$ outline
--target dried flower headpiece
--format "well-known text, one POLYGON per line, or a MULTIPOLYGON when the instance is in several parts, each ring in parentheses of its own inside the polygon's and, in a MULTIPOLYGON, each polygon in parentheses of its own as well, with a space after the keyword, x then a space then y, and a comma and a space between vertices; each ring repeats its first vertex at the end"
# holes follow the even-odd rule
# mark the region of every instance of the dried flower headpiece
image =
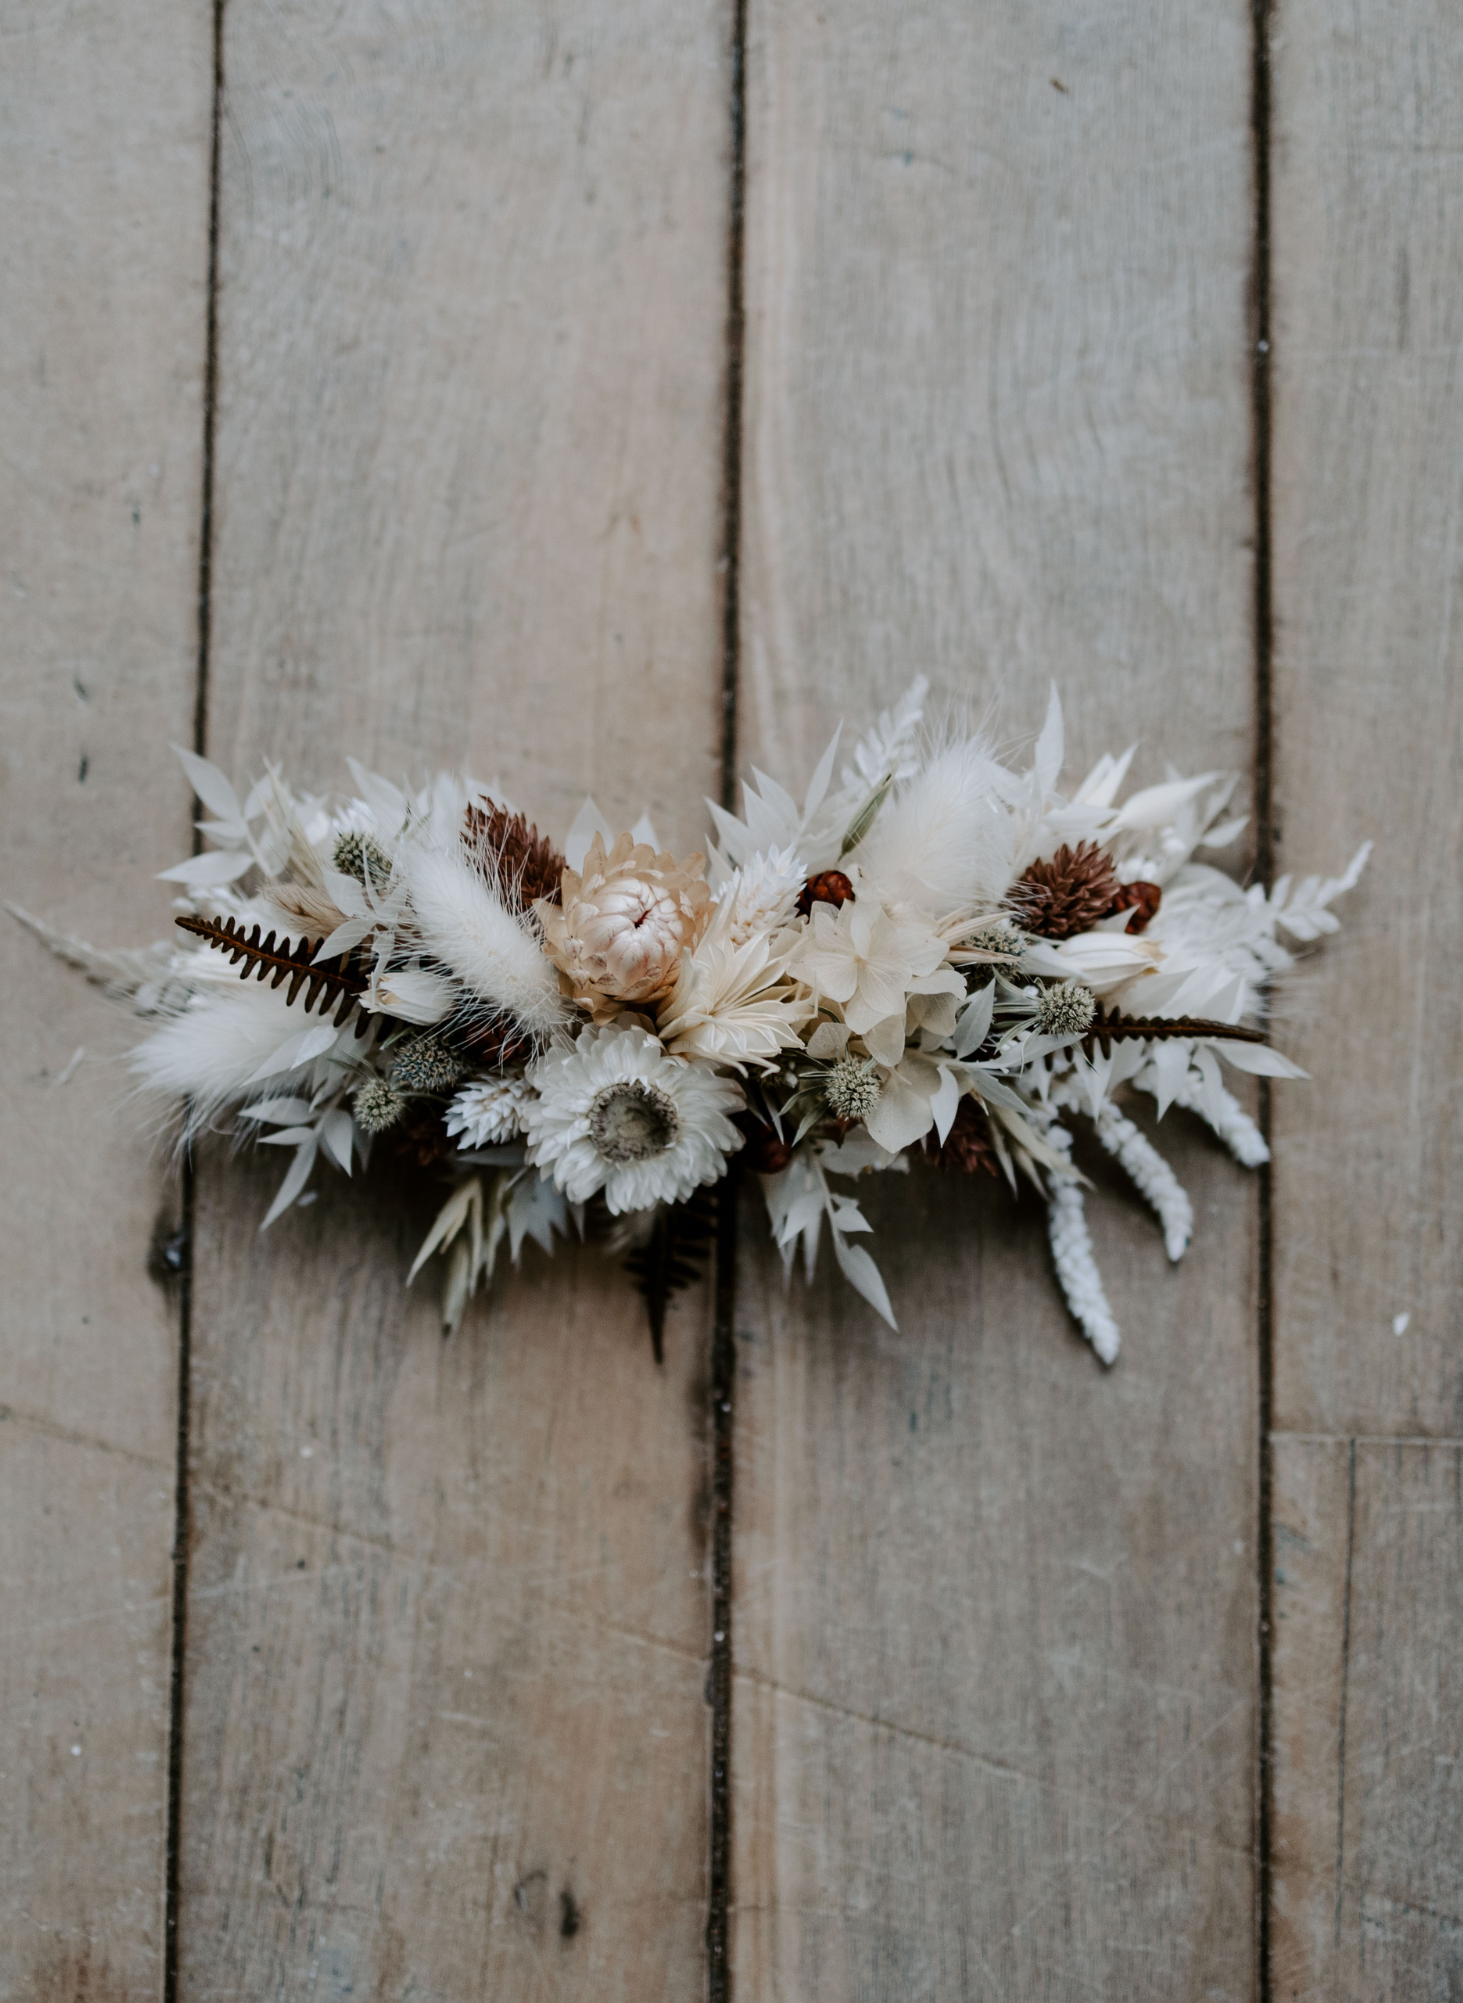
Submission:
POLYGON ((1093 1258, 1070 1124, 1082 1114, 1157 1214, 1171 1260, 1188 1246, 1193 1208, 1167 1163, 1115 1100, 1124 1086, 1199 1113, 1246 1166, 1266 1160, 1265 1140, 1222 1082, 1221 1063, 1270 1077, 1303 1076, 1256 1028, 1268 982, 1292 961, 1287 946, 1336 929, 1331 902, 1359 879, 1366 847, 1339 878, 1244 888, 1195 856, 1234 842, 1245 822, 1226 815, 1233 779, 1173 777, 1117 803, 1133 752, 1105 757, 1070 795, 1059 792, 1063 726, 1055 693, 1028 771, 1012 771, 980 735, 921 739, 923 679, 858 745, 835 785, 836 735, 799 804, 763 774, 744 789, 743 819, 714 806, 710 860, 663 853, 648 822, 618 833, 587 802, 559 852, 494 790, 446 775, 414 795, 352 763, 356 794, 340 800, 299 796, 271 769, 242 802, 217 766, 182 752, 212 847, 162 874, 184 888, 176 923, 188 937, 142 951, 101 952, 16 913, 51 945, 157 1023, 131 1060, 144 1087, 184 1105, 185 1139, 230 1117, 236 1132, 293 1153, 265 1226, 302 1199, 321 1159, 348 1175, 386 1146, 452 1187, 410 1273, 442 1254, 444 1328, 453 1330, 501 1254, 598 1226, 645 1291, 658 1355, 667 1297, 693 1276, 711 1238, 708 1191, 736 1154, 760 1176, 774 1237, 789 1271, 799 1249, 811 1282, 824 1222, 841 1275, 892 1325, 894 1317, 851 1183, 913 1162, 1027 1180, 1047 1203, 1055 1270, 1072 1313, 1105 1363, 1116 1357, 1120 1335, 1093 1258))

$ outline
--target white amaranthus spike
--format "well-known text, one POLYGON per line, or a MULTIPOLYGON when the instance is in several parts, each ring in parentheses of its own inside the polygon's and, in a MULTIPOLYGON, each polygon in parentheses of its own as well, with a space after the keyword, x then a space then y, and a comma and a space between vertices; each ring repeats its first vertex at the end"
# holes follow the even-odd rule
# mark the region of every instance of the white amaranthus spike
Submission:
POLYGON ((1109 1105, 1103 1107, 1095 1123, 1097 1136, 1104 1149, 1116 1158, 1161 1222, 1167 1257, 1176 1263, 1184 1254, 1192 1237, 1194 1218, 1192 1203, 1170 1165, 1131 1120, 1109 1105))
MULTIPOLYGON (((1193 1204, 1170 1165, 1135 1124, 1107 1101, 1100 1105, 1093 1120, 1096 1134, 1105 1151, 1117 1161, 1160 1221, 1168 1258, 1177 1263, 1191 1242, 1194 1224, 1193 1204)), ((1087 1110, 1075 1079, 1069 1075, 1058 1081, 1051 1093, 1051 1102, 1074 1110, 1087 1110)))
MULTIPOLYGON (((1120 1347, 1120 1331, 1106 1296, 1086 1221, 1083 1190, 1074 1170, 1048 1174, 1048 1235, 1057 1277, 1067 1304, 1102 1363, 1112 1365, 1120 1347)), ((1071 1136, 1054 1117, 1043 1134, 1047 1143, 1070 1161, 1071 1136)))

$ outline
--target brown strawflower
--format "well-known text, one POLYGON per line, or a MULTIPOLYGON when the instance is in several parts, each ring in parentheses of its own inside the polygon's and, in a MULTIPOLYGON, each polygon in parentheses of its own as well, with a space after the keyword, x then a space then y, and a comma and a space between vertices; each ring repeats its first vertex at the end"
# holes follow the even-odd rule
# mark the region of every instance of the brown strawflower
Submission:
POLYGON ((1117 879, 1111 856, 1094 842, 1082 842, 1074 850, 1064 843, 1049 862, 1033 862, 1014 886, 1010 901, 1024 927, 1047 940, 1061 940, 1088 930, 1118 907, 1125 891, 1117 879))
POLYGON ((490 803, 486 808, 473 805, 468 808, 463 834, 464 844, 486 882, 494 888, 510 910, 521 915, 539 899, 558 905, 564 858, 547 838, 540 838, 536 828, 522 815, 490 803))

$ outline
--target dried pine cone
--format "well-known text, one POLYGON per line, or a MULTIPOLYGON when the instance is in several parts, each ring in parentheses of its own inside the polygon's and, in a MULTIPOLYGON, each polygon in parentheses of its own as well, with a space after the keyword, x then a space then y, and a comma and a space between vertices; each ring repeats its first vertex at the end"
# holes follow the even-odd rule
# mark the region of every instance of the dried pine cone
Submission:
POLYGON ((982 1171, 997 1175, 998 1160, 989 1137, 988 1116, 973 1097, 966 1095, 961 1098, 954 1120, 944 1143, 937 1145, 933 1135, 927 1136, 924 1145, 925 1156, 942 1170, 970 1174, 982 1171))
POLYGON ((806 881, 799 895, 796 908, 801 915, 808 916, 814 903, 826 903, 838 908, 853 897, 852 881, 843 873, 836 870, 826 870, 806 881))
POLYGON ((558 904, 564 859, 547 838, 542 838, 524 815, 493 805, 487 808, 469 806, 463 834, 464 843, 485 880, 495 888, 510 910, 521 914, 540 898, 558 904))
POLYGON ((1033 862, 1011 892, 1011 902, 1023 926, 1046 940, 1061 940, 1088 930, 1120 905, 1125 890, 1117 880, 1111 856, 1094 842, 1083 842, 1074 850, 1064 843, 1049 862, 1033 862))

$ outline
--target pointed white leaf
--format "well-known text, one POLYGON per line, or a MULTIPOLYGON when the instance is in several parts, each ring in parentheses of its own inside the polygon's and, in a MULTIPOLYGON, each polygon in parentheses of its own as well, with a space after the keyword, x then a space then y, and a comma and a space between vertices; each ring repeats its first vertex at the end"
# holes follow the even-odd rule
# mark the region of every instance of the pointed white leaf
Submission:
POLYGON ((953 1124, 961 1095, 960 1083, 950 1069, 941 1064, 940 1068, 940 1085, 930 1102, 939 1143, 943 1145, 953 1124))
POLYGON ((235 790, 223 772, 215 764, 174 743, 172 748, 180 761, 197 797, 210 812, 225 820, 237 822, 244 818, 235 790))
POLYGON ((269 1227, 295 1200, 301 1193, 314 1165, 317 1149, 317 1143, 313 1130, 309 1130, 307 1139, 299 1146, 295 1157, 260 1227, 261 1232, 269 1227))
POLYGON ((1062 767, 1064 755, 1064 732, 1061 705, 1056 686, 1053 681, 1045 720, 1036 744, 1034 756, 1034 772, 1037 792, 1043 800, 1053 791, 1062 767))
POLYGON ((600 812, 592 798, 588 798, 577 814, 565 838, 564 851, 567 867, 581 872, 587 854, 596 833, 600 834, 607 850, 613 844, 615 833, 600 812))
POLYGON ((806 793, 803 810, 803 821, 805 825, 821 805, 831 780, 834 762, 843 727, 840 722, 813 774, 806 793))
POLYGON ((325 939, 313 958, 312 965, 320 965, 345 953, 363 941, 375 926, 374 918, 367 916, 348 918, 325 939))
POLYGON ((1238 1070, 1262 1076, 1292 1079, 1306 1079, 1309 1075, 1304 1070, 1279 1052, 1267 1046, 1213 1039, 1213 1046, 1225 1061, 1238 1070))
POLYGON ((836 1228, 831 1234, 838 1265, 845 1278, 892 1329, 898 1330, 886 1288, 872 1256, 863 1247, 847 1245, 836 1228))
POLYGON ((347 761, 359 794, 371 809, 378 823, 378 830, 390 840, 403 829, 409 816, 409 805, 404 793, 389 781, 369 771, 352 758, 347 761))
POLYGON ((407 1284, 411 1283, 422 1266, 435 1250, 450 1242, 467 1221, 474 1204, 481 1205, 482 1191, 479 1178, 473 1176, 458 1185, 439 1212, 408 1273, 407 1284))
POLYGON ((254 858, 246 852, 230 851, 212 851, 194 857, 158 873, 158 880, 179 882, 194 888, 210 888, 232 883, 245 874, 252 864, 254 858))
POLYGON ((277 1125, 296 1124, 311 1117, 313 1109, 309 1101, 299 1097, 280 1097, 261 1101, 241 1109, 237 1117, 277 1125))
POLYGON ((1211 772, 1186 780, 1169 781, 1143 790, 1131 796, 1118 813, 1114 826, 1118 829, 1152 829, 1166 825, 1179 810, 1214 781, 1216 775, 1211 772))
POLYGON ((982 1045, 990 1031, 996 993, 995 982, 991 981, 978 991, 961 1010, 957 1019, 953 1042, 955 1055, 963 1059, 971 1056, 982 1045))
POLYGON ((321 1123, 320 1138, 326 1152, 348 1176, 352 1174, 353 1122, 350 1113, 341 1108, 327 1114, 321 1123))
POLYGON ((647 812, 642 814, 632 830, 632 838, 636 844, 647 845, 659 853, 660 845, 654 826, 647 812))

